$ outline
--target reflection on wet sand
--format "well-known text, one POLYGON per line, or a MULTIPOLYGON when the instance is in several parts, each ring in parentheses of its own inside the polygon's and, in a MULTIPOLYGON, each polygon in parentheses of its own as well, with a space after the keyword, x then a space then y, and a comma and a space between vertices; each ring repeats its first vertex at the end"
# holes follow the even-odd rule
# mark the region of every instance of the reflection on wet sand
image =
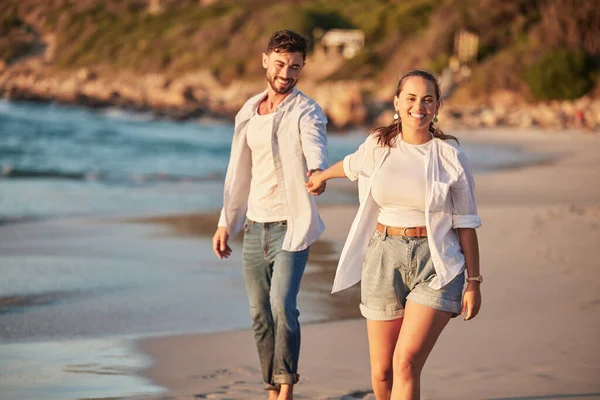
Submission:
MULTIPOLYGON (((340 251, 338 244, 326 239, 320 239, 310 247, 309 260, 303 279, 300 293, 298 299, 300 312, 315 313, 307 310, 319 310, 317 319, 311 318, 310 322, 337 320, 360 317, 358 305, 360 301, 360 289, 358 285, 332 296, 331 289, 340 251)), ((128 219, 124 222, 145 223, 153 223, 166 225, 173 236, 181 236, 200 237, 206 239, 210 238, 214 233, 219 217, 218 213, 203 214, 199 213, 128 219)), ((238 235, 234 240, 241 243, 242 235, 238 235)))
POLYGON ((32 294, 18 295, 0 296, 0 314, 21 310, 25 308, 52 304, 62 300, 77 296, 82 293, 79 291, 55 291, 49 292, 32 294))
POLYGON ((137 371, 151 364, 147 356, 135 353, 133 338, 76 340, 45 342, 0 344, 0 375, 1 399, 34 399, 55 400, 71 398, 97 398, 98 394, 105 396, 115 396, 157 393, 162 389, 135 375, 137 371))

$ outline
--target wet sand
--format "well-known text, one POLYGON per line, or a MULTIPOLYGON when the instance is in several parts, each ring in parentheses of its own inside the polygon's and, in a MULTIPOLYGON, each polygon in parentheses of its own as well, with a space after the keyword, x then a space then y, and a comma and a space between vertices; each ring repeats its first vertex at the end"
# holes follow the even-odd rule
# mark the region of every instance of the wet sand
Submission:
MULTIPOLYGON (((358 286, 341 293, 334 297, 330 296, 331 284, 333 280, 342 243, 338 237, 332 237, 324 236, 311 246, 309 258, 301 286, 301 292, 298 298, 300 311, 307 310, 311 315, 309 321, 328 321, 359 317, 360 313, 356 306, 360 301, 360 291, 358 286), (320 312, 314 312, 317 308, 320 312)), ((167 216, 155 216, 140 218, 128 219, 124 222, 165 225, 171 234, 178 237, 193 237, 210 240, 215 231, 219 217, 219 213, 201 214, 192 213, 167 216)), ((328 205, 320 208, 329 210, 337 215, 338 210, 353 210, 354 206, 340 205, 328 205)), ((237 254, 241 253, 241 245, 242 235, 238 235, 232 242, 237 254)), ((354 186, 348 188, 344 182, 339 182, 335 190, 355 190, 354 186)), ((351 219, 347 217, 347 212, 341 212, 340 217, 344 218, 349 230, 351 219)), ((343 222, 339 222, 340 228, 346 228, 343 222)))
MULTIPOLYGON (((460 137, 475 142, 509 144, 552 155, 552 162, 476 176, 478 200, 483 226, 479 231, 483 276, 483 307, 479 316, 469 323, 457 318, 449 324, 425 366, 422 382, 423 399, 484 399, 507 400, 560 399, 600 399, 600 349, 598 339, 600 332, 600 272, 598 268, 600 228, 600 139, 596 134, 486 130, 482 134, 470 133, 460 137)), ((180 399, 201 398, 228 399, 263 399, 260 374, 251 331, 247 329, 220 333, 176 335, 143 339, 137 343, 138 349, 151 357, 155 363, 142 374, 167 390, 163 395, 142 398, 180 399)), ((304 325, 300 370, 301 380, 294 390, 298 399, 371 399, 365 320, 355 319, 304 325)), ((328 228, 322 239, 338 252, 354 216, 356 206, 322 206, 322 214, 328 228)), ((336 256, 327 251, 322 262, 323 275, 318 281, 324 292, 330 288, 336 256)), ((350 317, 358 298, 339 300, 339 294, 323 298, 331 302, 340 302, 350 317)), ((311 274, 307 274, 303 285, 312 285, 311 274)), ((213 234, 214 226, 202 232, 213 234)))
MULTIPOLYGON (((55 400, 109 397, 158 392, 161 388, 136 372, 149 365, 149 357, 136 350, 136 340, 141 337, 172 335, 187 332, 217 332, 238 330, 250 324, 246 294, 240 267, 240 252, 236 251, 230 260, 220 261, 212 254, 210 239, 205 233, 212 233, 216 224, 216 214, 152 217, 80 217, 7 222, 0 226, 0 358, 0 400, 55 400)), ((303 322, 325 321, 356 317, 357 291, 348 291, 344 301, 329 302, 329 291, 337 249, 332 242, 323 241, 314 246, 299 299, 303 322)))

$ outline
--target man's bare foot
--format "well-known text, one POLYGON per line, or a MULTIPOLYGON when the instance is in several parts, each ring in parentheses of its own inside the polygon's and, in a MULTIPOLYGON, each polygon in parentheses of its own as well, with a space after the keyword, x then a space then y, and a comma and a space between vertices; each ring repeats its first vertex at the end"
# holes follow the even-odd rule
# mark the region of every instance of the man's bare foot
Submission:
POLYGON ((277 400, 278 398, 279 392, 275 390, 268 390, 268 400, 277 400))
POLYGON ((281 384, 279 395, 276 400, 293 400, 293 385, 289 384, 281 384))

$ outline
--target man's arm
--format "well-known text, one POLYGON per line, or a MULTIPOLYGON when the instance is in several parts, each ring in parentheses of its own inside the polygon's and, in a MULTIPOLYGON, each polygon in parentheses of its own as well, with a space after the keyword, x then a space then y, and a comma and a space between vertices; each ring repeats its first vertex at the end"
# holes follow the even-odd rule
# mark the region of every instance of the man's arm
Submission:
POLYGON ((302 151, 306 161, 308 171, 324 170, 328 168, 327 140, 326 133, 326 129, 327 119, 319 106, 315 103, 301 116, 299 122, 302 151))

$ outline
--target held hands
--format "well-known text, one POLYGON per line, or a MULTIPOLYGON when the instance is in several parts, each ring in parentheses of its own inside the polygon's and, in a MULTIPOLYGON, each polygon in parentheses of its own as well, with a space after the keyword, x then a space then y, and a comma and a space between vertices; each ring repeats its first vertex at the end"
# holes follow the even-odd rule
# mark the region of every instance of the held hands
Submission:
POLYGON ((213 237, 213 250, 219 259, 223 259, 223 258, 227 259, 231 254, 232 250, 227 244, 229 235, 228 236, 228 231, 226 227, 218 227, 213 237))
POLYGON ((481 298, 480 283, 475 281, 469 281, 467 287, 463 296, 462 309, 461 313, 464 317, 464 320, 467 321, 473 319, 479 312, 481 305, 481 298))
POLYGON ((326 180, 322 179, 322 171, 319 169, 312 169, 307 172, 307 177, 310 179, 305 184, 308 193, 317 196, 321 194, 325 191, 326 187, 326 180))

